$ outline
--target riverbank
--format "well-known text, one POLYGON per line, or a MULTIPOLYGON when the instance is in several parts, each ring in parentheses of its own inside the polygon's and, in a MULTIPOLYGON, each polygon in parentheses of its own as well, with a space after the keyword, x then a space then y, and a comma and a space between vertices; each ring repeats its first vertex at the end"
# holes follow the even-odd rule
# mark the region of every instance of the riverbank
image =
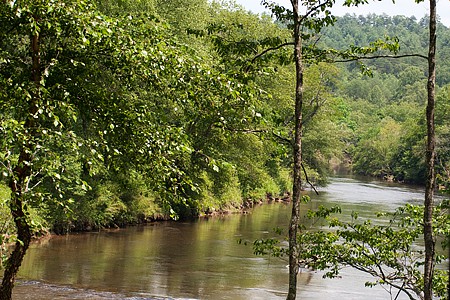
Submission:
MULTIPOLYGON (((70 233, 97 232, 102 230, 117 229, 140 225, 146 225, 154 223, 167 221, 173 219, 168 213, 163 213, 161 209, 155 205, 153 199, 141 199, 139 202, 147 201, 151 204, 141 205, 141 207, 147 207, 148 214, 134 214, 133 218, 112 219, 110 222, 99 225, 79 222, 68 222, 64 224, 60 224, 52 227, 36 210, 32 210, 30 217, 36 229, 33 235, 33 242, 39 242, 47 239, 54 235, 62 235, 70 233)), ((288 203, 291 195, 287 192, 280 195, 274 195, 271 193, 266 193, 266 198, 253 199, 247 198, 238 202, 232 201, 225 207, 210 207, 206 210, 201 212, 195 217, 191 216, 188 218, 180 218, 184 221, 235 214, 248 214, 250 210, 256 206, 262 205, 267 203, 280 202, 288 203)), ((0 245, 4 251, 15 242, 15 233, 14 223, 10 217, 9 209, 6 204, 9 197, 9 189, 5 186, 0 186, 0 194, 2 201, 0 201, 0 220, 2 225, 1 240, 0 245)))

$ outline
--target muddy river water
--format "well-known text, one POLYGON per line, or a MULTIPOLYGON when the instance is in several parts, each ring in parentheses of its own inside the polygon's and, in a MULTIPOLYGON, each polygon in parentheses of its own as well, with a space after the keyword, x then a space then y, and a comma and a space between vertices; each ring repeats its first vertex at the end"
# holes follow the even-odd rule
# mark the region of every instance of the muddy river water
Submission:
MULTIPOLYGON (((281 203, 259 205, 247 214, 239 214, 201 219, 194 222, 162 222, 149 225, 131 227, 124 229, 52 237, 31 245, 21 269, 18 283, 14 292, 14 299, 180 299, 285 299, 288 283, 288 270, 286 261, 278 258, 255 256, 252 252, 251 242, 260 238, 275 236, 273 229, 277 227, 286 228, 290 218, 290 205, 281 203), (249 245, 239 244, 237 240, 250 241, 249 245)), ((380 211, 391 211, 405 203, 420 204, 423 200, 423 192, 421 188, 353 178, 333 178, 328 186, 320 189, 320 196, 312 195, 312 201, 302 207, 303 211, 321 205, 341 205, 344 216, 354 210, 360 212, 360 217, 374 217, 374 213, 380 211)), ((389 299, 389 294, 380 287, 364 288, 364 282, 371 278, 347 268, 339 279, 323 279, 320 272, 304 270, 299 274, 298 299, 389 299)))

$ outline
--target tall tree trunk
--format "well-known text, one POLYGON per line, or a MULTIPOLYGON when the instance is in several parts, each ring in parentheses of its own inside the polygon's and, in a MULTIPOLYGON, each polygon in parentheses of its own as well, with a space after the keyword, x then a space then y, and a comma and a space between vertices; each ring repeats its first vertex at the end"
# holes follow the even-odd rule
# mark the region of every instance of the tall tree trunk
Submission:
MULTIPOLYGON (((9 182, 9 186, 11 190, 11 198, 9 206, 17 231, 17 240, 11 253, 6 263, 0 290, 0 300, 12 300, 12 290, 14 286, 16 276, 31 241, 32 232, 27 213, 24 206, 28 183, 32 175, 31 165, 33 159, 32 154, 35 147, 33 139, 35 138, 36 126, 35 116, 38 110, 38 106, 40 95, 41 68, 40 57, 40 38, 38 33, 34 33, 31 37, 31 51, 32 55, 31 80, 34 84, 31 98, 28 104, 28 114, 24 126, 28 133, 28 139, 21 149, 17 164, 13 170, 13 176, 9 182)), ((36 23, 38 18, 35 18, 36 23)))
POLYGON ((435 106, 435 95, 436 47, 436 0, 430 0, 429 40, 428 66, 429 70, 427 87, 428 99, 426 112, 427 126, 427 149, 426 153, 427 173, 424 207, 425 206, 423 221, 424 225, 425 256, 424 277, 424 300, 432 300, 433 296, 433 289, 432 282, 435 262, 435 239, 433 233, 433 224, 432 220, 434 207, 435 170, 434 166, 435 160, 435 126, 434 122, 435 106))
POLYGON ((302 180, 301 176, 302 152, 302 117, 303 95, 303 74, 302 51, 302 41, 300 33, 300 25, 298 0, 291 0, 294 16, 294 55, 296 70, 295 110, 295 140, 293 152, 294 158, 294 175, 293 186, 292 211, 289 229, 289 288, 287 298, 287 300, 292 300, 296 299, 297 281, 297 276, 299 268, 298 264, 297 239, 300 212, 301 192, 302 180))

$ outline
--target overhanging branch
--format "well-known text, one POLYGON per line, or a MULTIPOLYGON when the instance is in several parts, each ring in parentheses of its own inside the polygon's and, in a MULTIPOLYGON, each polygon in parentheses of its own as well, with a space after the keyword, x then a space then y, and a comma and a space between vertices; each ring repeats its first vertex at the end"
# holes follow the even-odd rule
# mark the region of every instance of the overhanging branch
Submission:
POLYGON ((347 59, 339 60, 335 60, 332 62, 349 62, 366 59, 370 59, 387 58, 391 58, 393 59, 411 57, 416 57, 428 60, 428 57, 424 55, 418 54, 406 54, 402 55, 384 55, 368 56, 354 57, 347 59))
MULTIPOLYGON (((224 129, 233 132, 235 132, 247 134, 254 134, 265 133, 265 134, 269 133, 269 130, 263 129, 240 129, 228 127, 224 127, 224 129)), ((289 139, 278 134, 273 131, 270 133, 275 137, 283 142, 292 146, 292 141, 289 139)))
POLYGON ((272 132, 272 135, 284 142, 290 145, 291 146, 293 146, 292 140, 291 140, 280 135, 274 132, 272 132))
POLYGON ((286 42, 284 43, 279 45, 275 47, 268 48, 263 51, 252 58, 251 63, 253 63, 259 58, 265 54, 271 51, 277 50, 283 47, 291 45, 295 45, 294 44, 293 42, 286 42))

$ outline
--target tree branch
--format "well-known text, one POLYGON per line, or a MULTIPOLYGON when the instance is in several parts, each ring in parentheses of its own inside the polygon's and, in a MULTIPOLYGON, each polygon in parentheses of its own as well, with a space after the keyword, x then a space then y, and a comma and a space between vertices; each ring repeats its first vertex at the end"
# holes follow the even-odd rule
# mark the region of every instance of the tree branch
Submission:
POLYGON ((272 131, 272 135, 284 142, 290 145, 291 146, 293 146, 292 140, 289 139, 280 135, 275 133, 275 132, 272 131))
POLYGON ((247 133, 267 133, 267 130, 261 129, 237 129, 228 127, 224 127, 226 130, 234 132, 247 133))
POLYGON ((369 59, 388 58, 396 58, 394 59, 400 58, 413 57, 417 57, 428 60, 427 59, 429 58, 427 56, 419 54, 406 54, 402 55, 380 55, 365 57, 355 57, 347 59, 341 60, 335 60, 332 62, 350 62, 365 59, 369 59))
POLYGON ((305 179, 307 182, 315 192, 317 196, 318 194, 319 196, 319 193, 312 183, 310 182, 305 168, 302 162, 301 166, 305 175, 305 179))
POLYGON ((291 45, 295 45, 294 44, 293 42, 286 42, 284 43, 279 45, 275 47, 268 48, 263 51, 252 58, 251 63, 253 63, 259 58, 265 54, 271 51, 277 50, 283 47, 291 45))
POLYGON ((299 19, 298 23, 300 24, 313 13, 317 11, 320 8, 329 4, 332 1, 324 1, 326 2, 316 5, 318 6, 313 7, 304 15, 299 19))
MULTIPOLYGON (((238 129, 227 127, 224 128, 229 131, 242 133, 249 134, 264 133, 268 133, 268 130, 260 129, 238 129)), ((278 134, 273 131, 272 130, 272 135, 283 142, 284 142, 292 146, 292 141, 289 139, 278 134)))

